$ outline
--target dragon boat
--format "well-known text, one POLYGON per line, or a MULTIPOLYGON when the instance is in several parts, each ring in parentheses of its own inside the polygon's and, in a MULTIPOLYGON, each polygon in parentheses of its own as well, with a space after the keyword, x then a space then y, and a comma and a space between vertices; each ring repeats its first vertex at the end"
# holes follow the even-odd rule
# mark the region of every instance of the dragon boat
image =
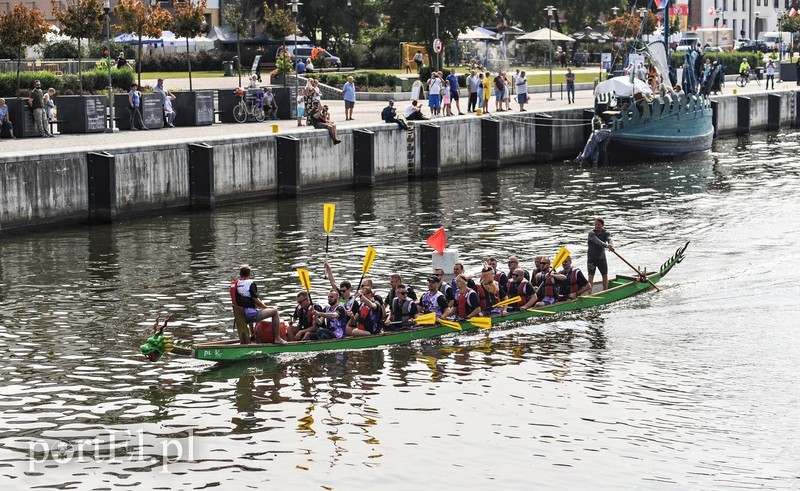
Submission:
POLYGON ((676 265, 683 261, 688 241, 662 264, 657 272, 642 271, 642 275, 629 276, 619 275, 609 280, 609 288, 572 301, 557 303, 540 309, 511 312, 503 316, 481 317, 474 321, 450 322, 445 325, 439 322, 429 326, 422 326, 396 331, 387 331, 364 337, 346 337, 339 339, 294 342, 286 344, 242 344, 238 338, 196 344, 189 346, 174 342, 171 335, 164 333, 164 325, 160 329, 154 326, 154 332, 140 349, 142 353, 152 361, 156 361, 166 352, 190 356, 196 359, 221 363, 226 363, 270 357, 284 353, 302 353, 322 351, 354 350, 407 343, 417 340, 439 337, 459 331, 469 331, 487 327, 494 328, 506 324, 524 321, 529 319, 605 305, 657 288, 656 284, 676 265))

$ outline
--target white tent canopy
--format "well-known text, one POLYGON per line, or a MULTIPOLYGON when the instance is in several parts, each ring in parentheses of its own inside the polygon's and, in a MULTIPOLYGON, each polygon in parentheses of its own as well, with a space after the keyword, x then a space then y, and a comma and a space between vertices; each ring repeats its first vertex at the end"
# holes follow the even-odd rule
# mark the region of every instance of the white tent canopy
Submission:
POLYGON ((530 32, 516 38, 518 41, 523 40, 554 41, 559 41, 574 42, 574 39, 557 31, 546 28, 543 28, 536 31, 530 32))
POLYGON ((458 40, 467 41, 471 40, 474 41, 495 41, 500 40, 498 36, 490 31, 487 30, 480 27, 473 28, 475 29, 470 29, 466 32, 458 35, 458 40))

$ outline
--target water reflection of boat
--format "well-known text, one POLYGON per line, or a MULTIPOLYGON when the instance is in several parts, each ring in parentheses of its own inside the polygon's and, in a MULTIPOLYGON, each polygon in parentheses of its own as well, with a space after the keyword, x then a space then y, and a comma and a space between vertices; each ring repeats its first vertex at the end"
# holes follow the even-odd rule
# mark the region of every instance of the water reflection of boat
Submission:
MULTIPOLYGON (((340 339, 289 343, 284 345, 268 344, 240 344, 238 339, 202 343, 189 347, 176 346, 177 354, 186 354, 202 360, 218 362, 231 362, 263 358, 282 353, 296 353, 360 349, 406 343, 420 339, 433 338, 454 333, 454 329, 438 324, 427 327, 421 327, 399 331, 391 331, 364 337, 348 337, 340 339)), ((683 260, 688 243, 676 251, 656 272, 645 273, 648 281, 635 276, 618 275, 610 281, 608 289, 601 292, 572 301, 558 303, 539 310, 508 313, 504 316, 495 316, 491 318, 493 326, 544 316, 553 313, 573 311, 607 304, 627 298, 651 289, 677 264, 683 260)), ((462 331, 476 330, 479 326, 467 321, 459 323, 462 331)))

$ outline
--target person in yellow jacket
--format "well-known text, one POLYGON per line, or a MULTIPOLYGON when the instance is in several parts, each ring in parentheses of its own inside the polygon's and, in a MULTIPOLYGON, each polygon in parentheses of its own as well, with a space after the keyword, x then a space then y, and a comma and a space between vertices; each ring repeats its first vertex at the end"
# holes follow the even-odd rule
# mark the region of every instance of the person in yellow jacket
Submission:
POLYGON ((490 72, 487 71, 484 76, 482 83, 483 93, 483 113, 488 115, 489 111, 489 100, 491 96, 492 88, 492 80, 490 72))

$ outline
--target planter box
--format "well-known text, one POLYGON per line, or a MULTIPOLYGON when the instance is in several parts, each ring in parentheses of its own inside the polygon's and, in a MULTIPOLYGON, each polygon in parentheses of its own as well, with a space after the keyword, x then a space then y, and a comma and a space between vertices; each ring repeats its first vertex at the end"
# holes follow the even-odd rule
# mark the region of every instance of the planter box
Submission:
POLYGON ((173 123, 177 126, 197 126, 214 124, 215 118, 214 98, 213 91, 195 91, 191 92, 175 92, 176 99, 172 103, 177 115, 173 123))
MULTIPOLYGON (((14 134, 17 138, 34 137, 40 136, 40 133, 36 132, 33 117, 33 112, 27 103, 28 98, 6 98, 6 104, 9 109, 9 117, 14 127, 14 134)), ((3 129, 2 137, 10 137, 7 130, 3 129)))
POLYGON ((283 120, 296 119, 295 105, 294 102, 296 99, 296 94, 295 87, 273 87, 273 92, 278 108, 277 115, 279 119, 283 120))
MULTIPOLYGON (((142 95, 141 107, 140 108, 145 126, 150 129, 159 129, 164 127, 164 122, 163 107, 161 103, 161 98, 159 94, 149 93, 142 95)), ((114 102, 117 127, 121 130, 130 130, 130 114, 128 94, 115 94, 114 102)))
POLYGON ((58 128, 60 133, 97 133, 105 131, 107 122, 106 117, 106 97, 102 96, 57 96, 55 100, 59 122, 58 128))
POLYGON ((780 72, 779 76, 781 81, 797 81, 798 79, 797 69, 795 63, 780 63, 780 72))

